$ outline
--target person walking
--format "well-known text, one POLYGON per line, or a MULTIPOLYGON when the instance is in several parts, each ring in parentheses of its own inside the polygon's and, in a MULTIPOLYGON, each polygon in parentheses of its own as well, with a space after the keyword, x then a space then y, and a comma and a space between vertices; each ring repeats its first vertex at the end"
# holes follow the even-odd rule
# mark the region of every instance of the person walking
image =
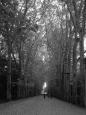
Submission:
POLYGON ((44 98, 45 100, 45 96, 46 96, 44 92, 44 98))

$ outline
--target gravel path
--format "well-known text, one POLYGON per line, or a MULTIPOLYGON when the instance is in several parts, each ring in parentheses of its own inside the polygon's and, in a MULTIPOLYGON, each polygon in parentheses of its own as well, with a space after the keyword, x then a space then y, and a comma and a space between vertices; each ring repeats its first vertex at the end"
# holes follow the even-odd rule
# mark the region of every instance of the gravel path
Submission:
POLYGON ((45 97, 45 101, 42 96, 37 96, 39 97, 35 97, 21 100, 11 102, 3 104, 0 104, 0 115, 86 115, 86 109, 74 106, 74 105, 68 103, 52 98, 52 99, 47 97, 46 99, 45 97))

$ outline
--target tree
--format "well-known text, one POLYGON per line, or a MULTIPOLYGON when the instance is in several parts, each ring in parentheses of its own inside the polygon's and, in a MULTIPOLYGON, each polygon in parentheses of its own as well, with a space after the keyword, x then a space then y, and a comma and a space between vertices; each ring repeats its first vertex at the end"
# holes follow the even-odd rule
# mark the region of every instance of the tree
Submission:
POLYGON ((84 30, 85 32, 85 17, 86 19, 85 15, 86 11, 85 10, 86 4, 85 6, 86 2, 85 0, 75 0, 77 1, 73 0, 70 1, 66 0, 62 0, 67 6, 67 8, 70 14, 70 18, 72 22, 74 29, 74 33, 75 39, 74 44, 73 48, 74 46, 73 50, 74 54, 74 60, 75 64, 74 65, 74 70, 76 70, 76 61, 75 61, 76 59, 76 50, 78 42, 80 45, 80 58, 81 56, 80 61, 81 59, 80 64, 80 70, 81 76, 82 76, 80 80, 82 85, 81 88, 82 86, 82 90, 81 94, 83 98, 82 100, 82 104, 84 104, 85 96, 85 83, 84 68, 84 61, 83 63, 84 56, 84 52, 83 54, 84 50, 83 45, 83 41, 85 33, 84 30), (79 35, 79 39, 78 37, 79 35))
MULTIPOLYGON (((15 59, 13 46, 18 46, 17 48, 17 52, 19 53, 19 57, 20 71, 20 75, 21 73, 21 44, 24 40, 25 37, 26 39, 25 35, 25 31, 27 28, 30 22, 27 18, 26 15, 28 8, 27 9, 28 1, 26 0, 24 0, 23 6, 24 4, 23 12, 21 8, 20 10, 18 9, 19 7, 20 2, 11 0, 7 0, 9 1, 0 1, 0 27, 1 25, 0 32, 1 34, 4 38, 5 39, 8 50, 8 71, 9 75, 8 73, 7 88, 7 99, 10 100, 11 98, 11 60, 13 55, 14 59, 15 59), (11 55, 12 53, 12 57, 11 55), (17 45, 14 45, 15 44, 17 45)), ((22 6, 21 7, 22 9, 22 6)))

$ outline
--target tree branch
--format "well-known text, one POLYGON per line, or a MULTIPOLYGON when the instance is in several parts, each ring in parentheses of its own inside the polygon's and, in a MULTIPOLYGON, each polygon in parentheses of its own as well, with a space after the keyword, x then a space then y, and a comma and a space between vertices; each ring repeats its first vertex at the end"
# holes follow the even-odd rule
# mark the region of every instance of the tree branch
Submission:
POLYGON ((72 13, 70 10, 69 6, 67 5, 69 7, 67 7, 70 14, 71 19, 74 26, 76 29, 76 26, 72 13))
POLYGON ((75 20, 70 9, 69 2, 69 0, 65 0, 65 4, 67 5, 67 8, 70 14, 71 19, 74 26, 76 29, 76 25, 75 20))
POLYGON ((80 16, 82 9, 84 3, 83 0, 81 0, 80 7, 78 13, 79 17, 80 16))

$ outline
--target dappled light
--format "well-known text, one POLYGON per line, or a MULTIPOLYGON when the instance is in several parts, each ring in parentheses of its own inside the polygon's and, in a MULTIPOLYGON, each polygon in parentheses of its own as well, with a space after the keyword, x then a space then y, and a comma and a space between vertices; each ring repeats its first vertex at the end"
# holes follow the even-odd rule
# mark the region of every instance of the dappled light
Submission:
POLYGON ((50 59, 49 54, 49 52, 47 50, 47 46, 48 45, 44 44, 40 47, 38 47, 37 55, 37 59, 40 60, 42 60, 44 64, 50 60, 49 57, 50 59))

